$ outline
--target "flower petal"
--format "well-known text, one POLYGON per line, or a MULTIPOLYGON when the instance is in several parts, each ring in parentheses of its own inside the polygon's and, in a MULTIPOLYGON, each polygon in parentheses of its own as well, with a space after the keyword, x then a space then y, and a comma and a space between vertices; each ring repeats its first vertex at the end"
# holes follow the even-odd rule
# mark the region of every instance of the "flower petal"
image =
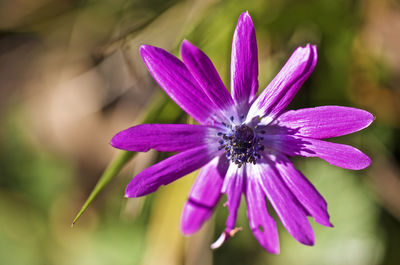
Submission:
POLYGON ((213 137, 217 137, 217 130, 211 127, 199 125, 177 124, 144 124, 135 126, 120 132, 113 137, 111 141, 112 146, 123 150, 141 152, 146 152, 152 148, 158 151, 167 152, 171 152, 182 151, 196 147, 204 144, 213 137))
POLYGON ((243 104, 248 104, 253 101, 258 89, 258 60, 256 36, 252 20, 247 11, 239 17, 233 38, 231 58, 231 93, 236 103, 240 106, 243 104))
POLYGON ((274 159, 276 166, 287 186, 299 201, 313 218, 318 223, 325 226, 332 227, 332 225, 329 220, 329 215, 327 209, 327 203, 321 195, 302 173, 295 169, 291 161, 284 155, 278 154, 274 159))
POLYGON ((371 164, 371 159, 359 150, 351 146, 347 145, 323 141, 309 138, 305 138, 291 135, 264 135, 263 143, 265 147, 293 156, 298 155, 306 157, 318 157, 323 159, 329 163, 336 166, 348 169, 359 170, 366 168, 371 164))
POLYGON ((236 112, 236 109, 234 107, 234 103, 232 98, 222 81, 218 73, 213 64, 206 54, 199 49, 188 41, 184 40, 181 47, 181 55, 184 62, 187 67, 203 90, 208 96, 215 104, 217 106, 226 113, 227 113, 228 119, 232 116, 232 112, 236 112))
POLYGON ((184 176, 208 163, 214 156, 219 155, 215 152, 211 152, 209 146, 205 145, 187 150, 172 156, 144 170, 131 180, 126 189, 125 194, 126 197, 138 197, 146 195, 155 191, 162 185, 166 185, 184 176))
POLYGON ((244 185, 245 171, 245 167, 238 168, 238 166, 232 163, 231 163, 229 167, 223 184, 222 191, 224 193, 227 195, 227 205, 229 213, 226 223, 226 233, 228 233, 235 228, 236 221, 238 208, 239 208, 243 190, 244 185))
POLYGON ((153 77, 158 83, 173 100, 186 112, 200 123, 211 123, 219 109, 212 103, 208 97, 202 90, 184 64, 174 56, 163 49, 147 45, 140 46, 140 53, 149 71, 153 77))
POLYGON ((273 218, 269 214, 266 206, 265 193, 261 189, 259 183, 255 180, 254 176, 249 175, 247 179, 247 183, 245 192, 245 196, 247 201, 249 223, 250 227, 261 246, 271 253, 275 254, 279 254, 280 250, 278 233, 276 223, 273 218))
POLYGON ((216 157, 205 166, 201 170, 193 186, 183 210, 181 221, 181 227, 183 234, 188 235, 193 233, 200 229, 203 223, 211 217, 215 206, 221 197, 221 190, 224 178, 229 165, 228 161, 223 157, 216 157))
POLYGON ((307 218, 307 213, 301 204, 297 200, 285 184, 282 179, 279 172, 270 160, 265 159, 259 164, 253 166, 254 171, 253 174, 258 180, 268 199, 272 205, 286 230, 298 241, 306 245, 314 245, 314 234, 311 226, 307 218))
POLYGON ((292 130, 297 135, 308 137, 316 139, 320 139, 340 136, 352 133, 363 129, 369 126, 374 119, 374 116, 368 112, 360 109, 338 106, 321 106, 321 107, 298 109, 300 110, 291 110, 284 113, 277 119, 277 124, 284 127, 292 130))
POLYGON ((286 63, 281 70, 255 101, 250 108, 247 120, 249 121, 257 116, 264 119, 263 123, 266 124, 270 122, 287 107, 302 85, 311 74, 314 69, 317 62, 317 53, 316 46, 308 44, 306 46, 297 48, 286 63))

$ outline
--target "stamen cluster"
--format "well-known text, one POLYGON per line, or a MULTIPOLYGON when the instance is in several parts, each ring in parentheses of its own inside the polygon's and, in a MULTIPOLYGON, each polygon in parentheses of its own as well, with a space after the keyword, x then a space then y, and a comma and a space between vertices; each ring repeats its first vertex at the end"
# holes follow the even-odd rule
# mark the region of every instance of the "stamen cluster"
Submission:
POLYGON ((256 130, 257 126, 253 129, 245 124, 238 125, 234 126, 223 123, 223 125, 229 129, 227 133, 219 132, 218 134, 221 138, 220 143, 219 150, 224 149, 226 154, 227 159, 236 164, 240 168, 243 164, 247 163, 251 163, 256 164, 256 160, 261 158, 260 153, 264 150, 264 146, 260 143, 263 138, 258 136, 256 130))

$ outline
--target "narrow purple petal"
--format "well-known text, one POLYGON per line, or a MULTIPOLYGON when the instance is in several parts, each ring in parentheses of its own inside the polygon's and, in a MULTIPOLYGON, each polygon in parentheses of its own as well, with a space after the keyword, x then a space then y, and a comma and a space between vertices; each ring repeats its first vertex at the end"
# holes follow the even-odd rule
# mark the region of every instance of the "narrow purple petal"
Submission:
POLYGON ((227 171, 229 164, 227 160, 223 157, 216 157, 205 166, 201 170, 193 186, 183 210, 181 221, 181 226, 182 232, 186 235, 192 234, 201 228, 202 224, 210 218, 215 207, 221 196, 221 189, 223 184, 223 180, 227 171))
POLYGON ((328 142, 309 138, 305 138, 291 135, 265 135, 263 142, 264 146, 286 154, 292 156, 298 155, 306 157, 318 157, 336 166, 348 169, 359 170, 366 168, 371 164, 371 159, 359 150, 351 146, 342 144, 328 142))
POLYGON ((314 245, 314 234, 311 226, 307 218, 307 213, 301 204, 297 200, 288 188, 283 181, 282 177, 271 161, 265 159, 262 163, 253 166, 254 171, 253 174, 258 180, 268 199, 272 205, 286 230, 298 241, 306 245, 314 245))
POLYGON ((153 77, 171 98, 186 112, 200 123, 211 123, 219 109, 212 103, 208 97, 202 90, 184 64, 174 56, 163 49, 146 45, 140 46, 140 53, 149 71, 153 77))
POLYGON ((232 112, 236 112, 236 109, 234 107, 234 103, 232 98, 222 81, 218 73, 213 64, 206 54, 199 49, 188 41, 184 40, 181 47, 181 55, 184 62, 187 67, 203 90, 215 104, 215 105, 220 107, 220 109, 231 114, 225 114, 230 115, 228 119, 233 115, 232 112))
POLYGON ((250 108, 247 118, 249 120, 257 116, 261 118, 265 117, 264 123, 266 124, 273 120, 278 115, 287 107, 300 88, 313 71, 317 62, 317 53, 316 46, 308 44, 304 47, 297 48, 286 63, 281 70, 255 101, 250 108))
POLYGON ((128 185, 125 192, 125 197, 138 197, 146 195, 155 191, 162 185, 166 185, 184 176, 208 163, 212 158, 218 154, 209 150, 209 146, 206 145, 187 150, 172 156, 144 170, 135 177, 132 180, 128 185))
POLYGON ((275 254, 279 254, 280 250, 278 233, 276 223, 273 219, 269 214, 266 205, 265 193, 261 189, 260 184, 255 180, 254 176, 249 176, 247 179, 247 183, 245 192, 245 196, 247 201, 249 223, 250 227, 261 246, 271 253, 275 254))
POLYGON ((363 129, 369 126, 374 119, 374 116, 368 112, 360 109, 338 106, 320 106, 322 107, 308 108, 288 111, 282 114, 277 120, 277 124, 291 130, 294 134, 315 139, 321 139, 340 136, 352 133, 363 129))
POLYGON ((158 151, 167 152, 171 152, 182 151, 206 144, 211 139, 217 135, 217 130, 211 127, 199 125, 177 124, 144 124, 135 126, 120 132, 113 137, 111 141, 111 146, 124 150, 140 152, 146 152, 152 148, 158 151))
POLYGON ((239 17, 233 38, 231 60, 231 92, 234 99, 238 105, 247 104, 253 101, 258 89, 258 60, 256 36, 252 20, 247 11, 239 17))
POLYGON ((327 209, 327 203, 321 195, 302 173, 295 169, 291 161, 284 155, 278 154, 274 159, 276 167, 288 187, 298 200, 304 207, 313 218, 318 223, 325 226, 332 227, 332 225, 329 220, 329 215, 327 209))
POLYGON ((242 195, 245 176, 245 167, 238 168, 237 165, 231 163, 230 165, 223 184, 222 192, 226 194, 228 199, 227 204, 228 209, 229 213, 228 217, 226 221, 226 232, 228 233, 235 228, 236 221, 238 208, 239 208, 242 195))

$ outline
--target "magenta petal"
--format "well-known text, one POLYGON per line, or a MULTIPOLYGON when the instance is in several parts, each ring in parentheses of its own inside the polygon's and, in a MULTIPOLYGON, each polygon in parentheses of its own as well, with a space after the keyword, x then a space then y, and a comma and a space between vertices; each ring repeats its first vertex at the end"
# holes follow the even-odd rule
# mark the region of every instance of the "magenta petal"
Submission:
POLYGON ((263 144, 267 147, 286 154, 292 156, 298 155, 306 157, 318 157, 323 159, 333 165, 347 169, 360 170, 368 167, 371 163, 371 159, 359 150, 351 146, 342 144, 328 142, 309 138, 305 138, 291 135, 265 135, 264 137, 263 144))
POLYGON ((289 104, 300 88, 313 71, 317 62, 317 53, 316 46, 308 44, 304 47, 300 47, 296 49, 281 70, 255 101, 250 108, 248 116, 248 119, 258 116, 262 118, 263 116, 267 120, 264 124, 267 124, 283 111, 289 104))
POLYGON ((261 246, 271 253, 275 254, 279 254, 280 250, 278 233, 276 223, 273 219, 269 214, 266 205, 265 193, 261 189, 258 182, 255 180, 254 176, 249 176, 247 179, 247 183, 245 192, 245 196, 247 201, 249 223, 250 227, 261 246))
POLYGON ((231 60, 231 93, 236 103, 241 104, 247 104, 253 100, 258 90, 258 60, 256 36, 252 20, 248 12, 246 12, 241 14, 238 21, 233 38, 231 60))
POLYGON ((111 141, 112 146, 123 150, 141 152, 146 152, 152 148, 159 151, 168 152, 182 151, 196 147, 205 144, 206 141, 213 137, 216 137, 217 131, 213 128, 205 126, 199 125, 175 124, 143 124, 141 125, 135 126, 120 132, 113 137, 111 141))
POLYGON ((368 127, 374 119, 374 116, 368 112, 363 110, 354 108, 337 106, 320 106, 322 107, 308 108, 288 111, 282 114, 277 120, 277 124, 293 131, 294 134, 316 139, 320 139, 340 136, 352 133, 368 127))
POLYGON ((228 161, 223 157, 216 157, 205 166, 201 170, 193 186, 183 210, 181 221, 181 226, 182 232, 186 235, 192 234, 201 228, 202 224, 210 218, 215 207, 221 196, 221 190, 224 178, 229 165, 228 161))
POLYGON ((265 159, 262 164, 256 164, 253 168, 255 172, 253 172, 254 175, 258 180, 268 199, 272 205, 286 230, 297 240, 301 243, 308 245, 314 245, 314 234, 311 226, 307 218, 307 213, 283 181, 278 170, 276 169, 271 161, 265 159))
POLYGON ((210 123, 215 116, 219 109, 212 103, 208 97, 202 90, 184 64, 174 56, 163 49, 151 46, 145 45, 140 47, 140 53, 149 71, 153 77, 171 98, 186 112, 200 123, 210 123))
POLYGON ((244 185, 245 171, 245 167, 238 168, 237 165, 231 163, 230 165, 223 184, 222 192, 226 194, 228 199, 227 204, 228 209, 229 213, 228 217, 226 221, 226 232, 228 233, 235 228, 236 221, 238 208, 239 208, 243 190, 244 185))
POLYGON ((348 169, 356 170, 360 170, 368 167, 371 163, 371 159, 359 150, 358 149, 348 145, 334 143, 318 140, 304 138, 306 139, 302 140, 306 143, 305 147, 300 150, 299 155, 307 157, 318 157, 323 159, 333 165, 348 169))
POLYGON ((210 151, 208 146, 204 145, 199 147, 187 150, 172 156, 144 170, 131 180, 126 189, 125 194, 126 197, 139 197, 154 192, 162 185, 166 185, 180 178, 201 167, 210 161, 217 154, 210 151))
POLYGON ((274 159, 277 168, 280 174, 288 187, 308 212, 314 219, 318 223, 325 226, 331 227, 332 225, 329 220, 329 215, 327 209, 327 203, 321 195, 302 173, 295 169, 291 161, 284 155, 279 155, 274 159))
POLYGON ((232 98, 222 81, 218 73, 213 64, 206 54, 199 49, 188 41, 184 40, 181 47, 181 55, 183 60, 185 64, 204 91, 215 104, 217 106, 222 110, 226 111, 230 113, 228 119, 232 116, 232 112, 236 112, 236 109, 234 107, 234 103, 232 98))

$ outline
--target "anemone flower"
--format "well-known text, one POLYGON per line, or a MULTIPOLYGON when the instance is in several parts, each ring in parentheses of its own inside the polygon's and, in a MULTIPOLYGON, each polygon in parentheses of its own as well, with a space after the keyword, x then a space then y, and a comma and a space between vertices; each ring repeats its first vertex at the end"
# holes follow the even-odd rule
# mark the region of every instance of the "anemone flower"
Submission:
POLYGON ((146 45, 140 46, 140 54, 151 75, 172 99, 188 114, 200 124, 144 124, 132 127, 116 134, 111 141, 113 147, 129 151, 144 152, 153 149, 163 152, 176 152, 178 153, 144 170, 132 179, 126 189, 126 197, 140 197, 156 191, 160 186, 168 184, 202 167, 185 204, 181 220, 181 231, 186 235, 196 232, 211 215, 222 194, 226 194, 228 213, 225 229, 211 248, 218 247, 236 232, 235 224, 240 203, 243 193, 246 200, 249 225, 259 243, 270 253, 279 253, 280 249, 276 223, 267 211, 267 201, 271 204, 286 230, 298 241, 306 245, 314 245, 314 234, 307 216, 311 216, 319 224, 331 227, 326 201, 310 182, 293 165, 288 156, 318 157, 333 165, 358 171, 370 165, 370 158, 354 147, 320 140, 348 134, 358 131, 370 125, 375 117, 366 111, 349 107, 325 106, 284 111, 314 69, 317 62, 316 46, 308 44, 295 50, 281 70, 266 88, 257 97, 258 85, 258 63, 255 30, 250 16, 246 11, 239 18, 233 38, 231 58, 231 94, 226 88, 211 61, 202 51, 187 41, 183 41, 181 48, 182 61, 163 49, 146 45))

